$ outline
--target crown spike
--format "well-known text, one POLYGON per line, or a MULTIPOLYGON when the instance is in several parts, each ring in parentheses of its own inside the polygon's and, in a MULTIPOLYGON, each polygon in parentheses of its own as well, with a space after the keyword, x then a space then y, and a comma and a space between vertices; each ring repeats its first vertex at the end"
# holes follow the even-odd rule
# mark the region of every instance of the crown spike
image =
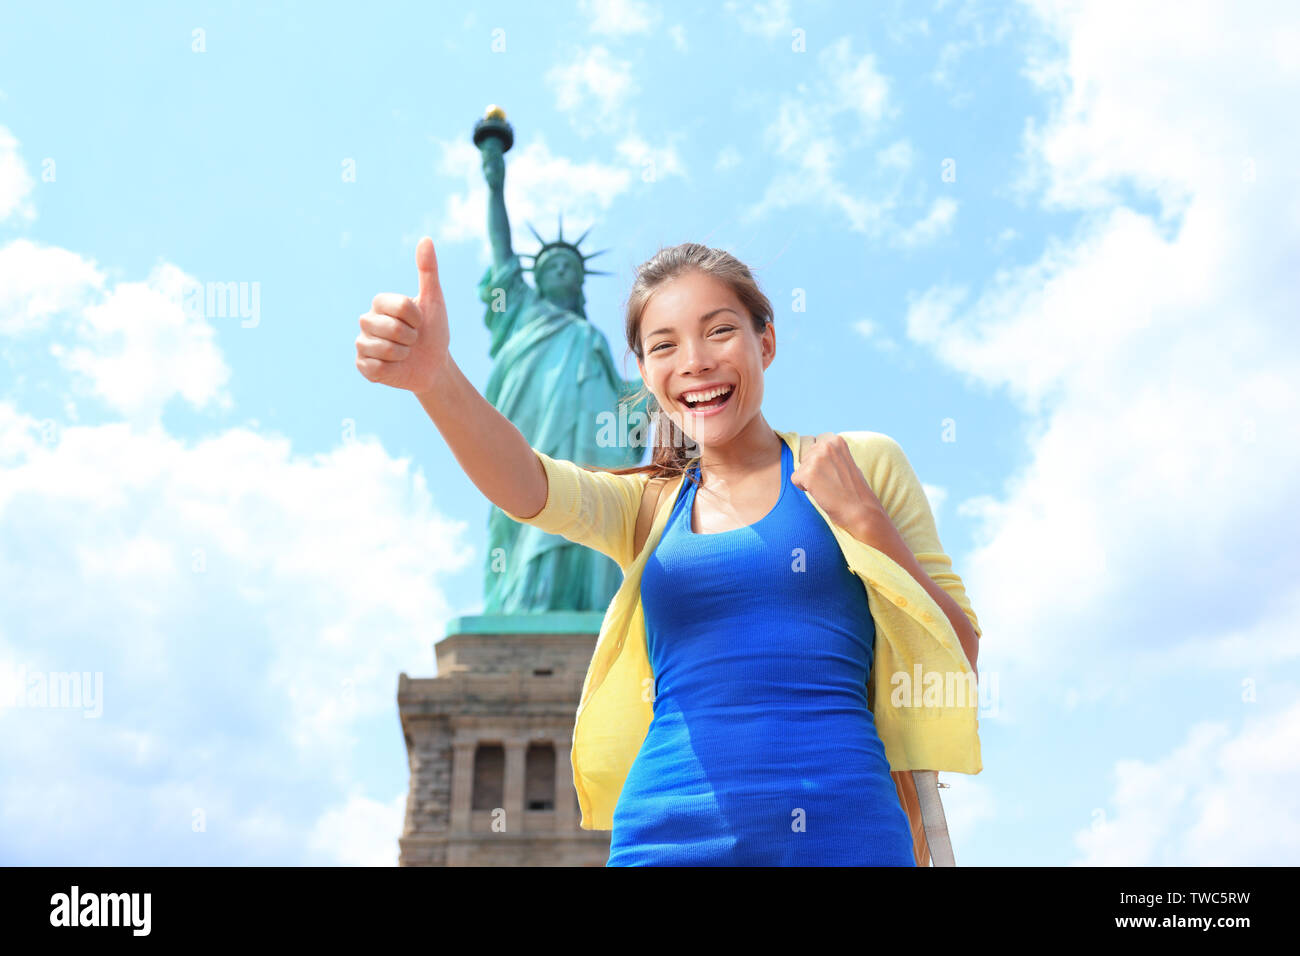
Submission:
POLYGON ((582 266, 583 275, 613 275, 614 273, 602 270, 594 270, 586 268, 586 260, 611 250, 603 249, 590 253, 585 253, 578 247, 595 226, 589 226, 574 243, 563 238, 563 211, 557 211, 557 238, 549 242, 544 240, 529 221, 528 226, 540 244, 538 252, 533 254, 521 253, 521 256, 529 256, 533 261, 531 266, 520 266, 526 271, 536 272, 543 259, 553 251, 564 250, 576 257, 582 266))

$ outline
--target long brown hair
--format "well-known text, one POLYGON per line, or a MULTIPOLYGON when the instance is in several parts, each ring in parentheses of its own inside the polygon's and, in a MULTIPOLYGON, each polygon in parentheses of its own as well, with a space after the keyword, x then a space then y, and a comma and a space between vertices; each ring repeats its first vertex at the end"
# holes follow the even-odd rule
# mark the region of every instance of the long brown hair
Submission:
MULTIPOLYGON (((726 283, 749 314, 755 332, 761 335, 768 324, 774 322, 774 312, 768 297, 762 292, 749 267, 728 252, 693 242, 688 242, 661 249, 638 267, 625 311, 625 331, 629 350, 643 363, 644 359, 640 333, 643 315, 650 298, 661 286, 690 270, 699 271, 726 283)), ((647 465, 614 469, 592 466, 586 468, 617 474, 649 473, 650 478, 681 476, 699 457, 698 444, 683 432, 660 407, 643 382, 642 388, 619 404, 631 406, 648 396, 648 405, 655 441, 651 462, 647 465)))

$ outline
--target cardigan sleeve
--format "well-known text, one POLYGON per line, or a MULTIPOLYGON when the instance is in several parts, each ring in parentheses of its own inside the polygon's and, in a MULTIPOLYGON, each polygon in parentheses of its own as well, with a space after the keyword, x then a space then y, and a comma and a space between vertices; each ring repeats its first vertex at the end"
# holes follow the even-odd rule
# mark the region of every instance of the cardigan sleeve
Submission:
POLYGON ((547 479, 547 499, 540 512, 530 517, 522 517, 501 509, 507 517, 605 554, 625 570, 631 563, 636 519, 644 487, 648 478, 646 474, 617 474, 587 469, 569 460, 553 458, 534 448, 534 454, 541 463, 547 479))
POLYGON ((951 596, 970 620, 978 639, 983 634, 961 578, 952 568, 952 562, 941 545, 930 504, 919 479, 898 442, 891 437, 880 433, 858 433, 871 436, 874 455, 866 470, 871 486, 890 518, 923 570, 951 596))

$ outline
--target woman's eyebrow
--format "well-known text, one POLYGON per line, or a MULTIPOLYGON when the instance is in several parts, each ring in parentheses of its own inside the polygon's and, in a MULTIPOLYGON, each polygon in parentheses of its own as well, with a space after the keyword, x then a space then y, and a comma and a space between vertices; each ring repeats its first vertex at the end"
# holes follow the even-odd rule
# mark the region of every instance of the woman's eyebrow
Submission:
MULTIPOLYGON (((720 312, 727 311, 737 314, 734 309, 725 306, 713 310, 699 317, 699 321, 703 322, 720 312)), ((673 330, 669 328, 661 328, 648 333, 645 337, 647 339, 655 335, 663 333, 669 333, 673 330)))

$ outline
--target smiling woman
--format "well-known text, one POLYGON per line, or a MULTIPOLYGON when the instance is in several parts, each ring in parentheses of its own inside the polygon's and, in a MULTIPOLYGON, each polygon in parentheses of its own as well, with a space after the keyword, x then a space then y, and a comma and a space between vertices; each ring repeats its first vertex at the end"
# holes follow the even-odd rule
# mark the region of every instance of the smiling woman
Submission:
MULTIPOLYGON (((582 829, 612 829, 609 865, 926 865, 930 852, 910 771, 981 771, 974 699, 895 701, 891 679, 898 673, 972 679, 979 625, 938 538, 924 491, 896 441, 875 431, 827 433, 803 443, 798 432, 773 430, 763 416, 764 377, 776 354, 772 309, 747 267, 726 252, 691 243, 661 251, 641 268, 629 299, 626 333, 658 420, 651 465, 607 469, 531 447, 519 429, 473 387, 449 355, 446 313, 430 241, 419 248, 420 298, 379 295, 358 339, 358 367, 367 377, 413 390, 472 480, 509 520, 612 558, 622 576, 600 628, 575 719, 571 758, 582 829)), ((565 565, 557 575, 561 583, 587 576, 565 565)))
POLYGON ((761 411, 764 372, 775 356, 774 312, 749 268, 729 253, 696 243, 686 243, 662 251, 640 267, 626 309, 625 329, 629 350, 636 356, 644 385, 633 401, 648 393, 657 439, 649 466, 605 470, 617 474, 645 473, 655 478, 688 475, 708 486, 712 477, 743 490, 744 476, 756 476, 755 460, 767 460, 767 479, 774 479, 778 444, 761 411))
MULTIPOLYGON (((650 465, 590 472, 686 478, 675 500, 658 512, 639 581, 646 650, 653 674, 653 716, 613 808, 610 865, 918 865, 925 846, 903 805, 867 697, 877 632, 864 582, 848 568, 833 526, 804 488, 811 479, 824 493, 838 491, 837 524, 857 524, 858 502, 849 502, 833 466, 854 462, 844 447, 799 478, 792 449, 763 416, 764 376, 776 353, 773 309, 746 265, 724 251, 689 242, 660 252, 640 268, 628 302, 625 330, 655 416, 656 443, 650 465)), ((575 733, 575 772, 591 761, 575 733)), ((880 507, 860 474, 865 499, 880 507)))

